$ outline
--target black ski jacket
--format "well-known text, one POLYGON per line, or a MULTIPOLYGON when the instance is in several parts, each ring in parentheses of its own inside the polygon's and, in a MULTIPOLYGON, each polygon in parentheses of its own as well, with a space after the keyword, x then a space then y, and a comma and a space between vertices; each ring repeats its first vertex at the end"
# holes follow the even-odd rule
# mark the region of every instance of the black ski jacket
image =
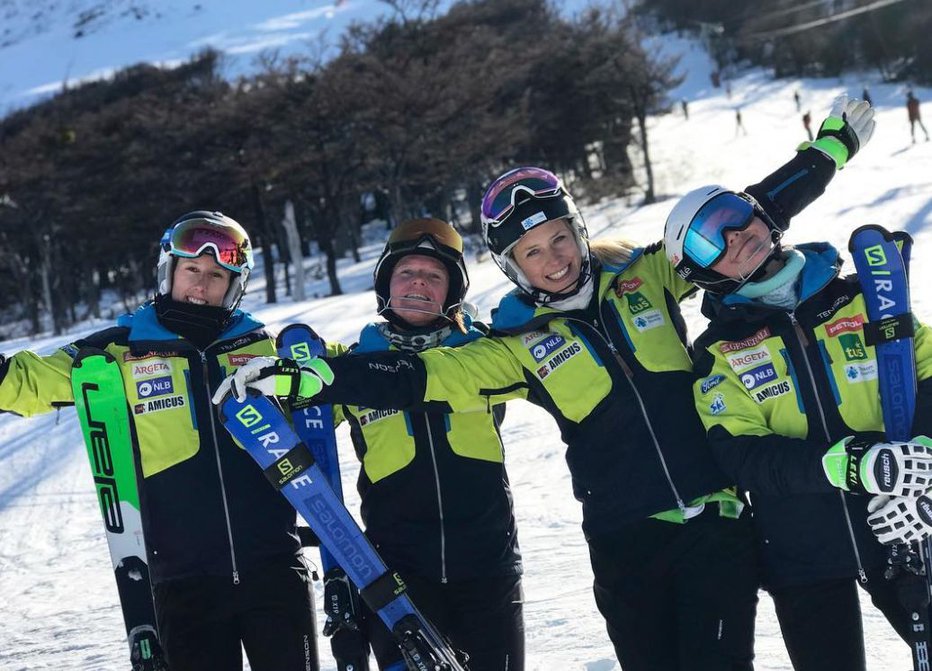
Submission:
MULTIPOLYGON (((403 573, 445 583, 494 575, 517 575, 522 571, 513 506, 499 430, 505 405, 494 406, 492 413, 478 412, 463 413, 396 411, 349 405, 337 406, 350 425, 353 442, 362 465, 357 484, 362 503, 361 511, 367 534, 389 566, 403 573)), ((351 351, 358 354, 389 350, 389 344, 374 324, 362 331, 359 342, 351 351)), ((483 334, 473 326, 466 335, 454 331, 442 344, 454 347, 475 340, 483 334)))
MULTIPOLYGON (((807 259, 800 280, 800 302, 794 311, 767 306, 732 294, 724 298, 706 293, 703 310, 712 322, 695 343, 697 380, 694 385, 695 405, 708 431, 711 448, 722 468, 742 490, 749 491, 766 587, 779 587, 854 576, 883 565, 886 554, 866 523, 868 496, 851 495, 831 485, 822 466, 822 457, 835 442, 852 435, 882 441, 883 422, 878 397, 876 348, 867 344, 863 330, 867 320, 863 296, 856 276, 838 277, 841 262, 835 249, 823 242, 798 246, 807 259)), ((913 435, 932 432, 932 339, 926 326, 918 327, 915 340, 920 383, 913 435)))

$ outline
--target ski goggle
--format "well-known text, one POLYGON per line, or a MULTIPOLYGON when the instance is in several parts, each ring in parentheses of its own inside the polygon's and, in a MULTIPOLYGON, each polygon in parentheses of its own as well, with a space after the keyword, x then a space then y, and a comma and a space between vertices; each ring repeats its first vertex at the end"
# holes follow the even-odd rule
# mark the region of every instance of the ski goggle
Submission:
POLYGON ((482 200, 481 209, 482 216, 490 226, 495 227, 501 225, 515 209, 516 203, 529 197, 538 198, 547 198, 560 196, 565 193, 561 180, 551 172, 535 167, 524 167, 512 170, 498 178, 487 190, 482 200))
POLYGON ((405 222, 394 229, 389 236, 387 243, 388 249, 393 252, 397 251, 412 250, 425 245, 435 248, 439 245, 460 256, 463 254, 463 240, 459 233, 450 225, 438 219, 418 219, 405 222))
POLYGON ((169 252, 173 255, 188 258, 196 258, 211 249, 218 264, 234 273, 242 273, 244 269, 251 269, 254 263, 249 239, 244 230, 216 224, 204 219, 193 219, 180 222, 167 233, 167 243, 169 252))
POLYGON ((724 256, 727 249, 726 232, 730 230, 744 230, 752 221, 756 214, 754 204, 734 193, 723 193, 714 198, 701 207, 691 221, 684 238, 683 252, 703 268, 710 268, 724 256))

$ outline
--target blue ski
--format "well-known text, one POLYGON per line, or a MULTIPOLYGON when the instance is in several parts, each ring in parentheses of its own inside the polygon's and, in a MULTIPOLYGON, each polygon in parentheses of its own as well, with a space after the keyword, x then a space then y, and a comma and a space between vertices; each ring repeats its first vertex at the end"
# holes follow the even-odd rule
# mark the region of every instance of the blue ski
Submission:
POLYGON ((389 570, 330 486, 308 447, 300 440, 276 404, 268 398, 251 393, 243 403, 229 395, 221 404, 220 413, 224 426, 257 462, 271 482, 300 513, 360 591, 360 595, 371 610, 376 612, 396 638, 407 665, 413 671, 466 671, 447 642, 415 607, 406 593, 405 584, 398 574, 389 570))
MULTIPOLYGON (((912 238, 904 232, 891 233, 878 225, 861 226, 853 232, 849 244, 866 305, 868 322, 865 326, 865 341, 876 349, 880 398, 887 440, 906 441, 911 439, 917 392, 917 379, 913 338, 914 327, 910 304, 908 269, 912 238)), ((889 546, 887 578, 893 578, 905 571, 913 581, 912 589, 899 589, 901 602, 910 613, 912 624, 911 649, 915 671, 930 671, 930 599, 932 595, 932 582, 929 570, 932 565, 932 542, 928 539, 919 544, 889 546)))
MULTIPOLYGON (((320 545, 321 561, 324 571, 324 608, 327 618, 323 631, 324 635, 331 637, 331 648, 339 671, 369 671, 369 646, 365 636, 358 626, 358 592, 325 545, 320 545)), ((332 407, 328 404, 316 405, 292 403, 291 408, 295 432, 305 445, 309 447, 315 461, 325 476, 337 498, 343 502, 342 486, 332 407)), ((279 357, 292 359, 301 364, 325 354, 325 343, 308 325, 292 323, 279 334, 276 344, 279 357)))

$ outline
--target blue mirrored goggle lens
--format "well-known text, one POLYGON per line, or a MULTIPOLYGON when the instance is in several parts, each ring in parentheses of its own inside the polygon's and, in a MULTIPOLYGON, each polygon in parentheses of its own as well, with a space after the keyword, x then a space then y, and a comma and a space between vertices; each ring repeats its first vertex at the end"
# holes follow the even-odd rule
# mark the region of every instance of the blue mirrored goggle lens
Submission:
POLYGON ((742 230, 750 224, 755 215, 753 204, 735 194, 725 193, 714 198, 704 205, 693 218, 684 238, 684 252, 702 267, 708 268, 715 264, 724 254, 727 249, 726 230, 742 230))
POLYGON ((519 170, 504 176, 496 183, 491 186, 483 198, 482 207, 483 216, 487 219, 496 222, 503 220, 514 208, 516 201, 522 193, 526 195, 537 196, 555 195, 563 189, 557 177, 551 173, 541 170, 532 168, 519 170))

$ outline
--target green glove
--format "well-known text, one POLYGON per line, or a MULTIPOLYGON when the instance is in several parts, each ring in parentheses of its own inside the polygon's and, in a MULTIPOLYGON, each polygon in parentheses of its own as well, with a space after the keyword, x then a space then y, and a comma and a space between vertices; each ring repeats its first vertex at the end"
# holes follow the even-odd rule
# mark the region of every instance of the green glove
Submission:
POLYGON ((815 141, 802 143, 798 148, 798 152, 813 147, 835 161, 837 169, 842 169, 846 164, 871 138, 875 127, 874 110, 867 102, 855 99, 851 100, 844 94, 835 99, 831 111, 820 127, 815 141))

